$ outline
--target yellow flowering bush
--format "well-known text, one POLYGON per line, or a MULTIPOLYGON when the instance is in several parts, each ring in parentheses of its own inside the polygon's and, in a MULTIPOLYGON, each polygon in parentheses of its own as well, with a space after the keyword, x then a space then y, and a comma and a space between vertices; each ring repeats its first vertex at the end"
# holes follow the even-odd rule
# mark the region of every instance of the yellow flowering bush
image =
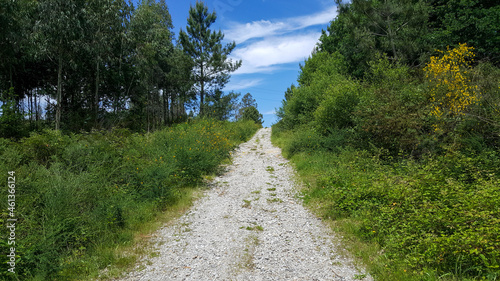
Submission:
POLYGON ((438 51, 443 55, 437 56, 433 56, 424 69, 426 77, 431 84, 431 95, 432 109, 431 114, 439 119, 447 116, 451 117, 464 116, 470 106, 479 101, 480 92, 477 85, 474 85, 468 76, 474 56, 473 52, 474 48, 464 43, 455 48, 451 49, 448 47, 446 51, 438 51))

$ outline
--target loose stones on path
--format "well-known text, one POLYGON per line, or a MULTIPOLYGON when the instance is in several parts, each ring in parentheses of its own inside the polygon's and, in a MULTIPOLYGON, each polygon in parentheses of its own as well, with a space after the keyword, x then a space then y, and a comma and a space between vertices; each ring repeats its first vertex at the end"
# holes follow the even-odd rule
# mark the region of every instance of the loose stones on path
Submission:
MULTIPOLYGON (((171 226, 163 228, 156 233, 156 257, 147 259, 137 269, 122 280, 337 280, 358 280, 363 276, 348 259, 338 254, 337 248, 341 246, 334 242, 334 235, 321 221, 306 210, 295 197, 296 190, 292 179, 293 171, 281 154, 280 149, 273 146, 270 141, 271 129, 261 129, 249 142, 242 144, 233 156, 233 163, 225 174, 215 179, 213 186, 195 205, 190 211, 171 226)), ((372 280, 369 275, 362 280, 372 280)))

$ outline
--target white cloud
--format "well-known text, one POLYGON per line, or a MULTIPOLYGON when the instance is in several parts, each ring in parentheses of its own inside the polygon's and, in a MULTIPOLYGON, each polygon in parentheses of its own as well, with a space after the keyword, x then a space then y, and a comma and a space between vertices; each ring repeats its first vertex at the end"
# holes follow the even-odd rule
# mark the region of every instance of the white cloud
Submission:
POLYGON ((309 56, 313 50, 321 34, 317 28, 310 27, 321 25, 326 25, 337 16, 337 8, 333 4, 331 7, 320 12, 314 14, 295 17, 278 20, 262 20, 249 23, 242 23, 232 22, 230 28, 224 30, 225 38, 230 41, 234 41, 238 44, 236 49, 232 52, 232 58, 243 60, 243 65, 233 74, 268 73, 281 68, 283 64, 301 62, 309 56))
POLYGON ((243 24, 238 23, 234 23, 232 28, 224 31, 225 38, 231 41, 234 41, 238 44, 246 41, 252 38, 259 38, 271 36, 275 35, 281 30, 287 29, 285 23, 281 22, 274 23, 270 21, 264 20, 243 24))
POLYGON ((316 14, 307 16, 303 16, 292 19, 292 22, 295 22, 299 29, 300 28, 305 28, 310 26, 327 24, 334 19, 337 15, 337 8, 338 7, 335 6, 331 7, 331 8, 316 14))
POLYGON ((263 20, 243 24, 239 23, 231 23, 231 28, 224 30, 225 38, 230 41, 234 41, 238 44, 242 43, 254 38, 263 38, 271 36, 282 35, 291 32, 307 28, 312 26, 328 24, 337 14, 336 7, 334 6, 326 10, 312 15, 302 16, 275 21, 263 20))
POLYGON ((309 56, 313 50, 320 35, 319 31, 310 34, 300 35, 293 35, 268 38, 248 45, 244 47, 235 49, 233 53, 234 58, 243 60, 243 66, 233 74, 240 74, 262 72, 267 72, 275 70, 278 65, 297 62, 301 62, 309 56))
POLYGON ((264 115, 276 115, 276 110, 273 110, 269 111, 262 113, 264 115))
POLYGON ((261 84, 262 80, 263 79, 245 79, 241 80, 232 81, 228 84, 227 84, 225 88, 229 90, 233 90, 236 91, 248 88, 254 87, 261 84))

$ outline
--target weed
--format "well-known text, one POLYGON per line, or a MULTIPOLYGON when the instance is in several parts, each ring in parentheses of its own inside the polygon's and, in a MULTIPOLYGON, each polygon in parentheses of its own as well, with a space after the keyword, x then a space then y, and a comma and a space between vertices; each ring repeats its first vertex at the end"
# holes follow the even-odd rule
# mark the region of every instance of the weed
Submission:
MULTIPOLYGON (((25 245, 16 249, 22 258, 16 265, 16 272, 21 276, 37 276, 42 280, 91 279, 103 268, 109 268, 108 274, 119 270, 123 264, 131 264, 139 254, 123 257, 121 251, 132 252, 131 245, 145 239, 137 237, 134 233, 155 225, 155 217, 166 222, 163 213, 173 218, 192 204, 194 190, 186 188, 202 185, 204 181, 212 179, 219 170, 219 164, 230 157, 232 149, 242 141, 247 140, 258 128, 248 123, 232 123, 201 119, 194 122, 179 125, 152 133, 142 135, 123 130, 67 135, 54 131, 42 132, 16 142, 0 140, 0 170, 16 171, 17 183, 23 195, 16 198, 16 212, 23 215, 23 223, 16 227, 16 244, 25 245)), ((5 263, 1 267, 0 280, 4 278, 7 271, 5 263)), ((0 244, 1 252, 7 252, 6 243, 0 244)), ((7 189, 1 189, 0 196, 7 197, 7 189)), ((0 175, 0 180, 7 182, 5 175, 0 175)), ((5 228, 0 234, 5 237, 5 228)))
POLYGON ((362 280, 366 278, 367 276, 367 274, 356 274, 354 277, 355 280, 362 280))
POLYGON ((269 198, 266 200, 270 203, 282 203, 283 201, 279 198, 269 198))
POLYGON ((246 230, 252 231, 256 230, 257 231, 262 231, 265 229, 261 226, 258 225, 254 227, 247 226, 249 227, 246 227, 246 230))
POLYGON ((266 166, 266 171, 270 172, 268 173, 273 173, 275 170, 272 166, 268 166, 267 168, 266 166))
POLYGON ((244 208, 251 208, 251 201, 249 200, 243 200, 244 202, 245 203, 241 206, 244 208))

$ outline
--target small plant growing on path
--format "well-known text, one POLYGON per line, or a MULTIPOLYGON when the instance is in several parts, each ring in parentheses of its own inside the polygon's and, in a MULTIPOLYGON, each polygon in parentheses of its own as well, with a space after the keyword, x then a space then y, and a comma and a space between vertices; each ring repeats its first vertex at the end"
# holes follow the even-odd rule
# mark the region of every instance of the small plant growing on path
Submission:
POLYGON ((244 208, 251 208, 251 201, 249 200, 243 200, 244 202, 245 203, 241 206, 244 208))

